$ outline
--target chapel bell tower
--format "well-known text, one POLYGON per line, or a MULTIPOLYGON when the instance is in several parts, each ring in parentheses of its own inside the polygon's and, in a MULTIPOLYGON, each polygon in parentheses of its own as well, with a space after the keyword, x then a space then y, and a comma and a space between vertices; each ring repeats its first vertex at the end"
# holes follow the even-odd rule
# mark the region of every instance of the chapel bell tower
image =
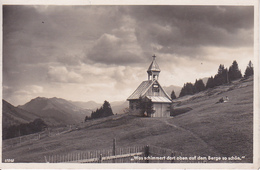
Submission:
POLYGON ((158 80, 160 71, 161 71, 155 59, 156 57, 155 55, 151 56, 153 57, 152 63, 150 65, 147 71, 148 75, 148 80, 158 80))

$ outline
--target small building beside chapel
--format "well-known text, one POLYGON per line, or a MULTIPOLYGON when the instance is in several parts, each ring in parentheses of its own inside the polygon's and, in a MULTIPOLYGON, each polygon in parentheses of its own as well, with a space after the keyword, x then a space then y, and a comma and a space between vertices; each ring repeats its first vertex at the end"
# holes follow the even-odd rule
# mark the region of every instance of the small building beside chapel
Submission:
POLYGON ((147 71, 148 75, 148 80, 142 82, 138 87, 127 99, 129 102, 129 109, 130 113, 135 115, 139 115, 143 114, 140 112, 142 112, 139 105, 141 98, 143 98, 150 99, 152 103, 154 111, 150 116, 151 117, 170 117, 170 108, 172 101, 168 94, 166 92, 162 87, 159 82, 159 74, 161 70, 160 70, 159 66, 156 61, 156 56, 154 55, 151 63, 147 71))

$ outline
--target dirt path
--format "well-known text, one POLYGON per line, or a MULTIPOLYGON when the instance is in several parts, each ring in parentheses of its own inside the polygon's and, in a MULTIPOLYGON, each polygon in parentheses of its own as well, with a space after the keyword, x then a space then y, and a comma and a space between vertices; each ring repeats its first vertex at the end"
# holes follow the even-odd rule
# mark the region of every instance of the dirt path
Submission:
POLYGON ((181 127, 175 125, 168 122, 169 119, 172 119, 170 118, 158 118, 158 120, 164 123, 169 126, 173 127, 179 130, 189 134, 190 135, 200 142, 200 144, 201 144, 210 151, 209 152, 209 153, 213 153, 219 156, 220 156, 222 155, 218 152, 217 152, 215 148, 209 145, 201 138, 196 134, 192 132, 191 131, 181 127))

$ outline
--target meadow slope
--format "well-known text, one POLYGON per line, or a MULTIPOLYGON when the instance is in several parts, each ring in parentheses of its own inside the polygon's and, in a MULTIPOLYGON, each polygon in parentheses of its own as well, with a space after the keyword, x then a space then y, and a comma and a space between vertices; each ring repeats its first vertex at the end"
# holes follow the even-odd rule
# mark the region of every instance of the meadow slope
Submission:
POLYGON ((55 154, 63 154, 98 149, 106 149, 112 147, 113 138, 116 138, 116 145, 119 147, 139 145, 152 145, 171 149, 180 152, 185 156, 246 156, 241 162, 253 162, 253 78, 233 82, 230 84, 221 86, 210 89, 192 96, 185 96, 174 101, 175 109, 188 107, 192 110, 174 117, 168 118, 144 118, 131 116, 126 114, 113 116, 96 120, 91 120, 87 122, 79 124, 77 129, 67 133, 54 137, 47 137, 33 143, 25 143, 20 146, 16 146, 3 150, 3 159, 12 158, 17 162, 44 162, 44 156, 55 154), (230 100, 226 103, 216 103, 222 96, 228 96, 230 100))

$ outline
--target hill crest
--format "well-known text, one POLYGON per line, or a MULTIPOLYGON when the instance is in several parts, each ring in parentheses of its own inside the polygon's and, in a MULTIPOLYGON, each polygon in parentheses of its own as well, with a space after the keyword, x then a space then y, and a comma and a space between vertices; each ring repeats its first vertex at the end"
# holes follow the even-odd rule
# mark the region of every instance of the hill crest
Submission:
POLYGON ((5 128, 9 127, 13 125, 18 125, 24 123, 28 123, 34 120, 39 117, 35 114, 22 109, 14 106, 8 102, 4 100, 2 100, 2 122, 3 128, 5 128))
POLYGON ((86 115, 90 115, 91 114, 91 110, 81 108, 64 99, 59 98, 55 97, 52 98, 38 97, 34 99, 33 99, 27 103, 18 107, 20 108, 34 113, 45 121, 48 125, 53 126, 62 126, 66 125, 79 123, 83 121, 86 115))

